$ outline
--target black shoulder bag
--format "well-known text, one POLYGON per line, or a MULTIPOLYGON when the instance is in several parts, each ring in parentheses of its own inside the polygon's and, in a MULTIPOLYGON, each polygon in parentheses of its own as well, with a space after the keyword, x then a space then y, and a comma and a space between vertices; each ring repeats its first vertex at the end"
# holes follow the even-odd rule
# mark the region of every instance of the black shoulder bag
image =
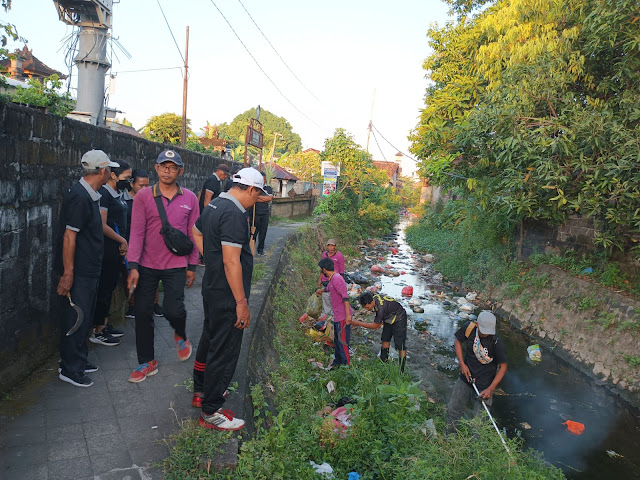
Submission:
POLYGON ((161 196, 155 196, 155 200, 160 218, 163 225, 160 232, 162 235, 166 246, 172 253, 178 256, 185 256, 190 254, 193 250, 194 244, 186 234, 170 225, 166 213, 161 196))

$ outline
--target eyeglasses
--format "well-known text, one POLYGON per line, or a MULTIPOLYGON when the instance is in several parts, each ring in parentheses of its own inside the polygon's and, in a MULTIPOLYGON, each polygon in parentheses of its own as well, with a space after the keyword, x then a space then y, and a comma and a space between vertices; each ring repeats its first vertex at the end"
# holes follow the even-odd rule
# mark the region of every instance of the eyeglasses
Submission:
POLYGON ((168 165, 160 164, 162 165, 158 165, 159 170, 161 170, 169 172, 175 172, 179 170, 181 168, 176 165, 168 165))

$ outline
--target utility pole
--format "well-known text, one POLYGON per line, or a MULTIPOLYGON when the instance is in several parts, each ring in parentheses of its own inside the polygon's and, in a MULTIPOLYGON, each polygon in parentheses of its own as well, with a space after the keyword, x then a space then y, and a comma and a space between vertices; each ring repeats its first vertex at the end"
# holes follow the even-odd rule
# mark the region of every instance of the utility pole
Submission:
POLYGON ((181 139, 181 147, 184 148, 186 143, 187 119, 187 100, 188 78, 188 62, 189 40, 189 25, 186 28, 186 45, 185 56, 184 73, 183 96, 182 126, 181 139))
POLYGON ((372 125, 372 118, 374 106, 375 101, 376 89, 374 88, 372 104, 370 116, 370 121, 368 127, 368 132, 366 148, 366 151, 368 154, 369 150, 369 142, 371 133, 372 125))
POLYGON ((276 141, 278 136, 282 137, 284 136, 277 132, 274 132, 274 139, 271 153, 270 158, 270 163, 273 161, 273 157, 275 150, 276 141))

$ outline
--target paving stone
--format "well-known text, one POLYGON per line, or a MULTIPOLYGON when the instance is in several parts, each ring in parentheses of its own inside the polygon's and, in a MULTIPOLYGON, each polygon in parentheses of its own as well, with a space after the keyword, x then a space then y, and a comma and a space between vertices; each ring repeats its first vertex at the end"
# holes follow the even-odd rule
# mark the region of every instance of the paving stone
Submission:
POLYGON ((101 474, 101 475, 95 477, 95 480, 148 480, 141 472, 142 468, 135 466, 137 467, 115 469, 101 474))
POLYGON ((35 465, 43 464, 47 461, 47 457, 43 453, 43 445, 22 445, 20 446, 3 448, 0 452, 0 457, 2 460, 2 467, 12 469, 35 465))
POLYGON ((82 424, 78 423, 79 424, 72 424, 58 425, 47 427, 46 432, 46 437, 48 442, 55 442, 62 441, 80 439, 83 435, 83 431, 82 424))
POLYGON ((164 472, 163 472, 161 467, 151 467, 149 468, 144 468, 143 470, 146 480, 163 480, 164 478, 164 472))
POLYGON ((169 452, 166 446, 159 444, 148 444, 138 447, 130 448, 131 457, 135 464, 141 466, 152 466, 155 462, 160 462, 168 456, 169 452))
POLYGON ((120 429, 118 424, 112 417, 107 419, 103 419, 95 420, 87 422, 83 422, 82 427, 84 434, 85 438, 97 437, 111 434, 120 433, 120 429))
POLYGON ((105 451, 95 455, 90 456, 93 473, 96 475, 101 475, 112 470, 130 468, 133 464, 130 453, 126 448, 115 451, 105 451))
POLYGON ((48 460, 51 462, 62 460, 67 460, 88 456, 87 444, 84 438, 79 440, 75 440, 53 441, 53 443, 49 443, 48 452, 48 460))
POLYGON ((120 430, 122 433, 147 429, 157 425, 156 421, 153 415, 147 413, 141 415, 123 416, 117 418, 120 428, 120 430))
POLYGON ((81 401, 74 391, 73 394, 69 394, 64 396, 60 396, 50 397, 45 400, 45 407, 47 411, 59 410, 78 409, 81 405, 81 401))
POLYGON ((10 427, 3 431, 0 437, 0 447, 7 447, 42 444, 46 441, 46 432, 43 426, 22 427, 11 425, 10 427))
POLYGON ((87 438, 86 441, 88 447, 89 455, 91 456, 104 454, 106 452, 117 452, 122 450, 126 450, 126 443, 120 433, 97 437, 87 438))
POLYGON ((0 471, 0 478, 5 478, 8 480, 48 480, 48 464, 38 464, 40 465, 27 466, 23 466, 11 469, 4 472, 0 471))
POLYGON ((108 405, 104 406, 102 405, 95 406, 91 406, 80 408, 80 417, 82 422, 86 422, 106 418, 111 419, 115 419, 115 413, 114 409, 112 405, 108 405))
POLYGON ((62 425, 67 425, 72 424, 81 423, 82 419, 80 415, 78 415, 78 408, 73 410, 55 410, 46 412, 45 417, 45 423, 47 427, 62 425))
POLYGON ((91 462, 89 457, 81 457, 68 460, 49 462, 48 467, 48 480, 66 480, 82 478, 90 478, 94 473, 91 462))
POLYGON ((156 428, 148 427, 147 428, 134 431, 122 432, 121 434, 125 442, 129 449, 140 448, 141 446, 148 445, 161 444, 163 441, 163 437, 157 426, 156 428))

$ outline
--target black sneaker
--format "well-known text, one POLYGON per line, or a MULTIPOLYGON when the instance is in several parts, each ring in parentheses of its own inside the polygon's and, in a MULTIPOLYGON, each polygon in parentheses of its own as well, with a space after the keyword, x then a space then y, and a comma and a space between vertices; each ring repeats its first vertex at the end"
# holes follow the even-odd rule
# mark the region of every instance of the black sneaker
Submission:
POLYGON ((135 310, 133 306, 129 306, 125 314, 125 317, 128 318, 135 318, 135 310))
POLYGON ((89 377, 83 373, 60 372, 59 378, 63 381, 71 384, 78 387, 89 387, 93 385, 93 381, 89 377))
POLYGON ((89 337, 89 341, 93 343, 108 346, 116 346, 120 344, 120 341, 109 334, 104 332, 104 329, 102 332, 98 332, 94 331, 92 335, 89 337))
MULTIPOLYGON (((99 367, 87 362, 86 367, 85 365, 84 373, 92 373, 98 371, 99 367)), ((61 367, 58 368, 58 373, 61 373, 62 371, 61 367)))
POLYGON ((159 317, 163 317, 164 315, 163 310, 160 304, 155 304, 154 307, 153 312, 154 316, 159 317))
POLYGON ((107 323, 104 328, 102 332, 116 338, 124 336, 124 331, 114 328, 111 324, 107 323))

